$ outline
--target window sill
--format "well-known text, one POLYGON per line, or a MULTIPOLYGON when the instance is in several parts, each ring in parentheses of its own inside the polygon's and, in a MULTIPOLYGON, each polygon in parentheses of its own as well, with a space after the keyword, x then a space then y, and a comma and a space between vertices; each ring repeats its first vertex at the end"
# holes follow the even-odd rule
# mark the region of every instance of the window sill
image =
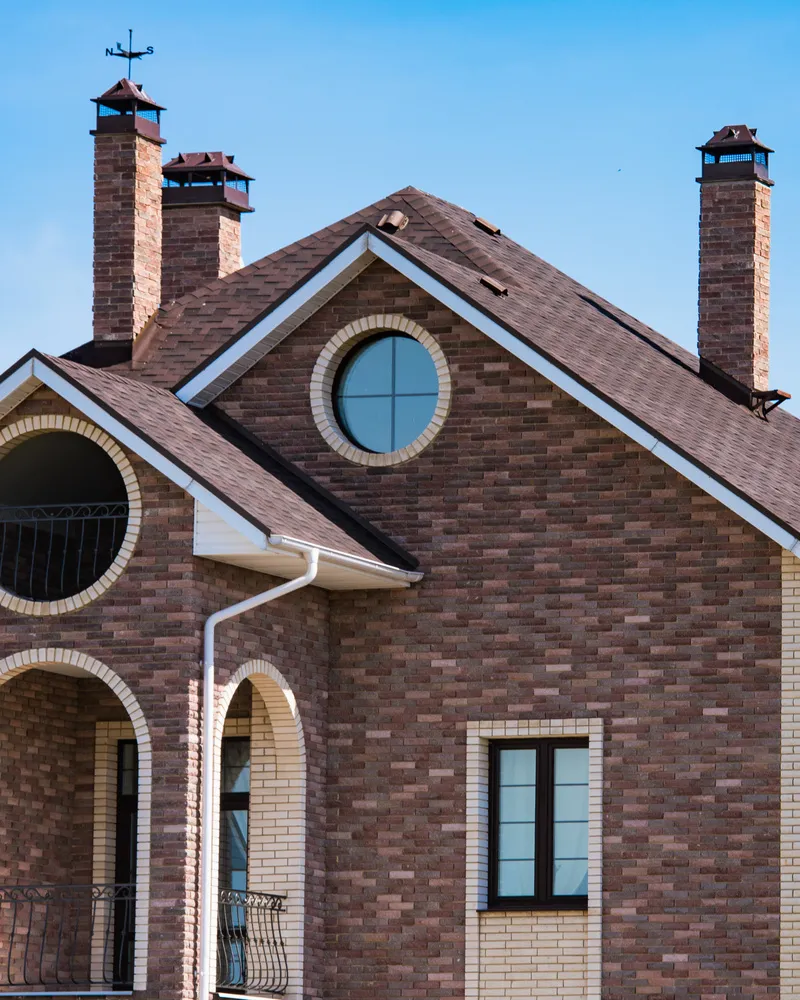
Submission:
POLYGON ((513 911, 588 911, 588 899, 584 897, 577 899, 567 899, 542 902, 526 899, 516 899, 498 900, 488 903, 482 912, 513 911))

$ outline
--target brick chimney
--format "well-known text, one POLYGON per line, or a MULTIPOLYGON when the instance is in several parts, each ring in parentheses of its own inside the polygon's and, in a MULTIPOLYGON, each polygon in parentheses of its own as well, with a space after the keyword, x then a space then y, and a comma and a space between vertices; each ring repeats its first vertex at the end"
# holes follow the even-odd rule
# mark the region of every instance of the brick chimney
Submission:
POLYGON ((163 109, 152 100, 137 83, 122 79, 93 102, 97 105, 96 127, 91 133, 95 138, 94 201, 94 338, 96 343, 132 342, 158 307, 161 299, 161 251, 162 229, 161 188, 161 157, 160 114, 163 109))
POLYGON ((162 297, 166 303, 209 282, 241 268, 241 214, 253 211, 249 204, 249 183, 253 179, 234 163, 234 156, 218 152, 200 152, 179 155, 163 166, 163 234, 162 297))
POLYGON ((769 331, 770 198, 772 182, 769 178, 768 161, 772 150, 756 139, 756 130, 742 124, 720 129, 705 145, 698 147, 702 155, 701 189, 698 351, 701 357, 753 389, 767 389, 769 374, 769 331))

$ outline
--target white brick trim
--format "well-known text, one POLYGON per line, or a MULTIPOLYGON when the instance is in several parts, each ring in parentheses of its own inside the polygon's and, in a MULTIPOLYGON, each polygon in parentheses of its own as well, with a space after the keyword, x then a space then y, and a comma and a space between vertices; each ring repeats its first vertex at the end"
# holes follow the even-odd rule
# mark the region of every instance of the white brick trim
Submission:
POLYGON ((54 647, 25 650, 0 660, 0 685, 32 668, 46 669, 50 666, 64 665, 76 668, 102 680, 115 694, 126 710, 137 741, 139 766, 136 893, 134 964, 133 990, 144 990, 147 986, 147 965, 149 922, 152 776, 152 746, 146 720, 137 700, 125 682, 113 671, 97 659, 74 650, 54 647))
POLYGON ((111 565, 95 583, 76 595, 58 601, 36 601, 24 599, 0 587, 0 605, 18 613, 36 616, 62 615, 80 609, 98 598, 114 584, 126 567, 134 551, 142 521, 142 503, 141 492, 132 465, 118 444, 100 428, 81 418, 56 414, 44 414, 26 417, 0 429, 0 463, 3 456, 27 438, 52 431, 68 431, 88 438, 104 450, 114 462, 123 480, 128 497, 129 513, 125 534, 116 556, 111 565))
POLYGON ((452 382, 444 353, 432 335, 417 323, 399 314, 374 314, 348 324, 336 333, 322 350, 314 367, 310 385, 310 403, 316 426, 329 446, 336 452, 355 464, 370 466, 393 466, 409 460, 419 454, 439 433, 449 412, 452 398, 452 382), (400 332, 415 339, 428 350, 435 364, 439 385, 437 404, 428 427, 409 445, 389 453, 373 453, 359 448, 347 437, 336 419, 333 398, 333 387, 337 370, 344 359, 359 342, 380 332, 400 332))
POLYGON ((580 998, 584 1000, 601 1000, 602 904, 602 796, 603 722, 598 719, 564 719, 560 720, 492 720, 467 723, 467 780, 465 1000, 486 1000, 505 997, 534 998, 580 998), (588 910, 584 913, 549 911, 487 911, 488 883, 489 740, 570 737, 589 736, 589 849, 588 910))
POLYGON ((781 906, 780 925, 780 996, 785 999, 800 997, 800 560, 784 550, 782 554, 782 627, 781 712, 780 877, 781 906))
POLYGON ((251 660, 241 666, 221 691, 216 715, 213 764, 215 780, 212 856, 214 865, 212 903, 212 926, 216 926, 216 904, 218 885, 218 830, 220 754, 228 708, 238 686, 247 678, 254 686, 254 702, 251 720, 251 813, 261 818, 263 824, 268 813, 273 817, 270 831, 251 829, 248 887, 255 891, 277 891, 287 895, 282 923, 287 952, 289 983, 285 997, 296 1000, 303 996, 303 980, 306 860, 306 753, 303 729, 295 697, 286 679, 268 660, 251 660), (269 743, 274 744, 274 755, 269 752, 269 743), (266 842, 268 837, 273 838, 270 847, 266 842), (261 763, 263 774, 257 773, 261 763))

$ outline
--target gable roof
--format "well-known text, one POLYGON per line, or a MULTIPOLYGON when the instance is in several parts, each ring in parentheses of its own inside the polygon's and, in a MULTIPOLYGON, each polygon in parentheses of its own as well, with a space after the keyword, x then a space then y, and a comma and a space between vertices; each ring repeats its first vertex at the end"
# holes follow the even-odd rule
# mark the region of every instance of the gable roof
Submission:
POLYGON ((494 235, 475 223, 474 214, 409 187, 320 232, 192 293, 160 313, 134 354, 134 366, 140 376, 174 388, 197 405, 205 405, 218 389, 210 387, 207 395, 192 392, 212 372, 236 379, 258 356, 259 323, 275 339, 303 313, 290 313, 302 296, 311 296, 303 308, 316 309, 378 255, 491 337, 784 546, 795 551, 800 533, 800 422, 787 412, 775 411, 766 420, 731 400, 700 377, 698 358, 584 287, 502 234, 494 235), (388 209, 398 209, 409 217, 409 225, 394 233, 374 228, 388 209), (508 290, 499 295, 480 282, 487 275, 508 290), (250 336, 252 351, 246 358, 237 352, 250 336))
POLYGON ((248 449, 234 440, 235 426, 226 432, 185 405, 168 390, 113 372, 92 369, 68 360, 49 357, 33 351, 0 378, 1 413, 7 413, 40 384, 46 384, 119 440, 224 520, 259 550, 295 542, 324 549, 322 560, 345 562, 367 574, 407 584, 419 578, 414 558, 320 489, 316 491, 312 481, 273 454, 260 458, 255 448, 248 449))

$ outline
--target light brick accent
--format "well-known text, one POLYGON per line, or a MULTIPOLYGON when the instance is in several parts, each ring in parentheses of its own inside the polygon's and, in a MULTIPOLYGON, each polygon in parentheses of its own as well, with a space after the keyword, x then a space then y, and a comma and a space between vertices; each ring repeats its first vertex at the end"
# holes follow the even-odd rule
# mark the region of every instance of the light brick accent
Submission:
MULTIPOLYGON (((25 650, 0 660, 0 685, 34 667, 45 670, 65 666, 76 668, 103 681, 114 693, 127 711, 138 745, 139 777, 134 965, 133 990, 144 990, 147 985, 147 960, 149 929, 150 887, 150 844, 152 777, 152 759, 151 740, 146 721, 137 700, 126 683, 113 671, 94 657, 69 649, 49 647, 25 650)), ((99 842, 106 840, 104 833, 98 837, 99 842)))
POLYGON ((95 583, 76 595, 56 601, 33 601, 19 597, 0 588, 0 606, 22 614, 37 616, 56 616, 79 610, 98 598, 110 588, 122 574, 134 551, 142 523, 142 503, 140 487, 131 463, 117 443, 101 429, 81 418, 60 414, 31 415, 0 429, 0 463, 5 454, 27 437, 54 431, 68 431, 88 438, 104 450, 115 463, 124 483, 129 503, 129 515, 125 534, 116 557, 108 569, 95 583))
POLYGON ((467 726, 467 779, 465 1000, 572 998, 601 1000, 602 902, 602 719, 568 719, 564 720, 520 720, 469 722, 467 726), (489 741, 499 739, 575 737, 589 736, 589 849, 588 910, 584 912, 488 910, 488 833, 489 741))
POLYGON ((241 214, 236 210, 220 205, 198 205, 168 206, 163 213, 162 300, 167 303, 212 281, 242 268, 241 243, 241 214))
MULTIPOLYGON (((218 785, 222 736, 225 732, 227 710, 238 687, 247 678, 254 685, 250 727, 251 745, 250 837, 248 847, 248 888, 254 891, 273 892, 287 896, 282 924, 287 953, 289 984, 286 997, 299 999, 303 992, 303 976, 306 861, 306 757, 303 730, 294 694, 282 674, 267 660, 252 660, 240 667, 221 692, 215 723, 214 774, 218 785)), ((213 827, 214 843, 212 847, 215 866, 215 901, 218 882, 218 823, 215 819, 213 827)), ((219 787, 215 791, 215 807, 218 811, 219 787)))
POLYGON ((782 566, 783 586, 782 696, 781 709, 781 929, 780 975, 781 997, 788 998, 800 997, 800 560, 784 550, 782 566))
POLYGON ((701 183, 699 306, 698 349, 701 355, 746 384, 757 389, 768 389, 769 373, 770 210, 771 188, 757 179, 701 183))
POLYGON ((350 323, 337 332, 321 351, 312 373, 310 387, 311 410, 317 427, 325 440, 334 451, 355 464, 370 466, 392 466, 405 462, 419 454, 439 433, 450 410, 452 391, 452 383, 445 355, 434 338, 423 327, 402 315, 392 314, 374 314, 350 323), (343 360, 360 341, 383 331, 401 332, 416 339, 430 352, 436 367, 439 383, 439 393, 436 407, 429 426, 416 440, 407 446, 390 453, 372 453, 359 448, 349 440, 336 419, 332 395, 336 373, 343 360))
POLYGON ((136 133, 96 134, 94 169, 95 191, 94 210, 94 338, 98 341, 125 341, 136 337, 159 306, 161 299, 162 213, 161 174, 161 144, 136 133))

